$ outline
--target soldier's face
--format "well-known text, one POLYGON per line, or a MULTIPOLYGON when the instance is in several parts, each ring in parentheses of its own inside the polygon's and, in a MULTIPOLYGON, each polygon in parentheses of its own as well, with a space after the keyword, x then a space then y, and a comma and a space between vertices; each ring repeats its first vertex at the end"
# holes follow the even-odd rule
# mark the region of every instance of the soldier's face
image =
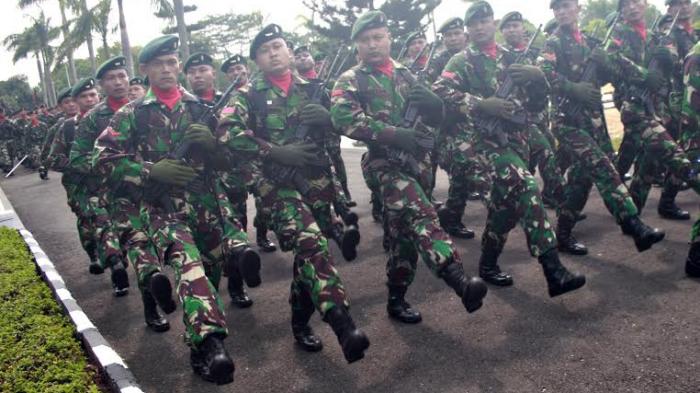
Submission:
POLYGON ((163 90, 169 90, 177 86, 178 82, 177 78, 180 71, 180 63, 177 55, 174 54, 158 56, 145 64, 140 64, 140 74, 148 76, 151 85, 163 90))
POLYGON ((456 28, 445 31, 443 34, 443 40, 444 44, 448 51, 453 52, 461 51, 466 47, 467 39, 463 28, 456 28))
POLYGON ((524 24, 519 21, 511 21, 504 24, 501 31, 506 42, 511 46, 517 46, 523 43, 524 39, 524 24))
POLYGON ((126 70, 122 69, 107 71, 100 81, 100 85, 104 94, 109 97, 112 97, 116 99, 122 99, 128 96, 129 79, 126 70))
POLYGON ((215 75, 214 68, 210 65, 194 65, 189 67, 186 74, 187 80, 192 89, 196 93, 211 91, 214 87, 215 75))
POLYGON ((59 104, 60 110, 65 114, 68 116, 73 116, 77 114, 78 112, 78 106, 76 102, 74 101, 72 97, 67 97, 69 98, 64 98, 59 104))
POLYGON ((382 64, 388 60, 390 56, 391 40, 391 36, 387 27, 379 27, 381 28, 370 29, 363 32, 356 38, 355 42, 359 59, 364 63, 370 65, 377 65, 382 64))
POLYGON ((578 20, 578 16, 581 8, 577 0, 567 0, 558 2, 554 5, 553 10, 554 16, 559 26, 575 26, 578 20))
POLYGON ((246 66, 242 64, 236 64, 229 67, 227 71, 227 79, 231 84, 240 74, 240 78, 237 84, 242 85, 248 83, 248 70, 246 66))
POLYGON ((468 34, 473 42, 478 45, 487 44, 493 42, 495 37, 496 27, 493 16, 486 16, 488 17, 476 18, 471 20, 467 26, 468 34))
POLYGON ((133 85, 129 87, 128 100, 133 101, 139 99, 144 96, 145 96, 146 93, 146 89, 141 85, 133 85))
POLYGON ((628 22, 632 23, 636 23, 641 22, 644 18, 647 5, 647 0, 625 0, 624 4, 621 10, 621 14, 622 18, 628 22))
POLYGON ((287 72, 290 68, 291 59, 289 50, 283 38, 277 38, 263 44, 257 49, 255 61, 261 71, 266 74, 277 75, 281 75, 287 72))
POLYGON ((417 38, 413 40, 412 40, 410 44, 407 49, 407 53, 408 57, 413 58, 414 58, 420 54, 420 53, 427 44, 427 43, 426 39, 422 38, 417 38))
POLYGON ((674 16, 678 13, 678 20, 687 21, 692 17, 694 7, 691 0, 676 0, 674 3, 668 6, 667 13, 674 16))
POLYGON ((315 65, 314 60, 310 53, 307 51, 303 51, 295 55, 295 65, 297 70, 302 73, 308 72, 309 70, 313 69, 314 65, 315 65))
POLYGON ((79 94, 75 99, 79 108, 82 113, 86 112, 96 105, 99 101, 99 97, 98 93, 96 89, 90 89, 79 94))

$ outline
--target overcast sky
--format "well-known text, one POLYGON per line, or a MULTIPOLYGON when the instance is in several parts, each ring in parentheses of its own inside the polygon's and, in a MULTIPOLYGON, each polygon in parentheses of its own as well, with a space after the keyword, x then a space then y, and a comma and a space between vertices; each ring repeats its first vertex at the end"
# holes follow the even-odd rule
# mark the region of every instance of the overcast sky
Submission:
MULTIPOLYGON (((185 0, 185 4, 197 5, 198 11, 186 14, 187 23, 194 22, 207 15, 231 12, 242 14, 260 10, 265 18, 266 23, 278 23, 286 30, 298 29, 300 23, 297 17, 302 15, 310 18, 310 11, 302 5, 302 0, 185 0)), ((149 0, 123 0, 131 45, 143 45, 160 34, 166 23, 153 15, 149 0)), ((0 14, 0 39, 14 33, 20 32, 31 22, 30 15, 36 15, 41 8, 54 24, 60 23, 60 15, 56 0, 44 0, 42 7, 32 7, 22 11, 16 6, 17 0, 2 0, 3 8, 0 14)), ((491 0, 496 19, 510 11, 517 10, 534 23, 546 23, 552 16, 548 6, 550 0, 491 0)), ((32 85, 37 84, 39 79, 35 60, 32 58, 12 64, 12 55, 3 46, 0 50, 0 81, 17 74, 26 74, 32 85)), ((438 24, 450 17, 457 16, 463 17, 467 5, 461 0, 443 0, 441 5, 435 10, 435 17, 438 24)), ((110 21, 115 26, 119 23, 115 0, 110 21)), ((76 58, 87 57, 87 50, 83 47, 76 54, 76 58)), ((118 29, 110 38, 110 43, 120 41, 118 29)), ((648 0, 662 10, 664 0, 648 0)), ((99 46, 99 36, 95 33, 95 46, 99 46)), ((95 4, 97 0, 87 0, 90 7, 95 4)), ((374 4, 381 4, 380 0, 374 4)))

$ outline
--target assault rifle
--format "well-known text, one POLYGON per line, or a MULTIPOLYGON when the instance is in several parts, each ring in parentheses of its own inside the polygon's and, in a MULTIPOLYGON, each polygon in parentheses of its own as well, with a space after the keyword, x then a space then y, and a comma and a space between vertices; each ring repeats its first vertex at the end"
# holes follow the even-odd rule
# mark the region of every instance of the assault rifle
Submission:
MULTIPOLYGON (((649 114, 653 116, 656 112, 654 101, 654 97, 657 96, 665 97, 668 93, 667 89, 665 88, 655 92, 650 92, 648 88, 644 88, 640 94, 640 98, 649 114)), ((656 46, 667 46, 673 44, 673 36, 672 38, 673 31, 677 23, 680 12, 680 9, 675 15, 673 20, 666 34, 661 35, 658 39, 656 46)), ((661 64, 659 64, 659 60, 657 57, 653 57, 648 63, 647 70, 651 72, 659 72, 661 68, 661 64)), ((656 24, 658 25, 658 20, 656 24)))
MULTIPOLYGON (((503 122, 504 119, 492 117, 478 119, 476 123, 476 129, 488 136, 495 137, 496 141, 501 147, 508 143, 508 139, 503 122)), ((506 74, 505 80, 501 83, 494 96, 501 99, 507 99, 512 94, 515 84, 510 76, 506 74)), ((523 51, 519 53, 515 60, 512 64, 517 64, 523 62, 528 56, 536 39, 542 31, 542 25, 540 24, 523 51)), ((508 121, 515 124, 524 125, 527 119, 527 113, 523 110, 511 115, 508 121)))

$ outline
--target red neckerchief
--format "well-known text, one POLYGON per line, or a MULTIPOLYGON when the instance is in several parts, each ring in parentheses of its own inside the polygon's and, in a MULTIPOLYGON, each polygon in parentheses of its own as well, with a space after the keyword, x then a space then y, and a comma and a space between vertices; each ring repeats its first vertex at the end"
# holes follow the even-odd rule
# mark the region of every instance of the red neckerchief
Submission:
POLYGON ((491 41, 491 42, 479 47, 480 51, 485 54, 490 58, 495 60, 497 56, 497 45, 495 41, 491 41))
POLYGON ((290 89, 292 84, 292 76, 291 71, 287 70, 284 74, 280 75, 276 75, 268 74, 266 76, 267 80, 274 86, 278 88, 284 92, 285 96, 288 95, 290 89))
POLYGON ((427 55, 424 55, 420 57, 416 63, 420 68, 424 68, 424 67, 428 60, 427 55))
POLYGON ((7 120, 6 116, 4 114, 0 114, 0 122, 3 122, 7 120))
POLYGON ((681 26, 687 33, 692 35, 694 31, 689 19, 685 21, 679 21, 679 23, 681 26))
POLYGON ((31 119, 31 126, 33 127, 37 127, 39 125, 39 121, 37 117, 36 116, 32 116, 31 119))
POLYGON ((151 86, 152 91, 159 101, 168 107, 168 109, 172 111, 173 109, 180 100, 182 98, 182 94, 177 86, 172 88, 167 91, 160 89, 155 86, 151 86))
POLYGON ((523 51, 525 49, 526 45, 524 42, 522 42, 515 46, 514 45, 514 49, 517 51, 523 51))
POLYGON ((129 102, 128 98, 126 97, 125 97, 121 99, 117 99, 110 96, 108 97, 107 98, 107 104, 112 111, 116 113, 119 109, 129 102))
POLYGON ((199 98, 207 102, 214 102, 215 98, 215 93, 214 89, 212 89, 206 91, 199 96, 199 98))
POLYGON ((382 64, 372 67, 375 69, 390 78, 393 76, 394 66, 392 61, 391 58, 387 58, 385 62, 382 64))
POLYGON ((582 44, 583 42, 583 36, 581 32, 578 27, 576 27, 571 30, 571 34, 574 39, 578 44, 582 44))
POLYGON ((313 68, 311 68, 311 69, 301 74, 302 77, 308 80, 316 79, 317 77, 317 73, 315 69, 313 68))
POLYGON ((642 39, 642 41, 646 42, 647 36, 647 32, 645 22, 643 19, 635 24, 631 24, 632 27, 642 39))

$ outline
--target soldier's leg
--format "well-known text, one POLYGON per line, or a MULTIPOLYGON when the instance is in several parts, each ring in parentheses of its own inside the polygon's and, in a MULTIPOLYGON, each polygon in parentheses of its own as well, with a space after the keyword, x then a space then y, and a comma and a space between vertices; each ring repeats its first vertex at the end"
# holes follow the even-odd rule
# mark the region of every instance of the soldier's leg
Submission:
POLYGON ((90 205, 89 198, 85 190, 78 187, 72 187, 70 192, 71 196, 70 198, 72 207, 77 217, 76 225, 81 243, 90 260, 89 267, 89 272, 93 274, 102 274, 104 271, 98 260, 97 251, 98 247, 94 223, 93 210, 90 205))
POLYGON ((459 238, 466 239, 474 238, 474 232, 463 225, 462 219, 470 193, 474 190, 472 179, 470 177, 473 172, 468 165, 453 163, 449 168, 448 176, 449 182, 448 197, 446 202, 438 211, 439 220, 441 225, 449 235, 459 238))
POLYGON ((361 168, 364 180, 370 191, 370 202, 372 205, 372 216, 375 222, 383 223, 383 208, 379 182, 377 178, 375 169, 370 166, 372 162, 369 158, 368 151, 362 154, 361 163, 361 168))
POLYGON ((562 203, 563 199, 564 185, 565 181, 559 168, 553 148, 545 135, 538 127, 532 126, 530 129, 530 134, 528 139, 530 147, 530 166, 536 165, 544 182, 542 194, 546 204, 557 207, 562 203))
POLYGON ((127 295, 129 286, 128 275, 126 271, 126 262, 123 257, 120 241, 119 233, 115 231, 115 226, 112 222, 112 218, 110 213, 107 208, 108 204, 106 190, 102 190, 98 195, 90 196, 89 201, 94 217, 95 236, 97 240, 97 248, 98 262, 103 270, 110 269, 111 273, 111 278, 114 295, 118 297, 127 295))
POLYGON ((399 232, 397 238, 391 243, 391 253, 387 261, 386 269, 388 293, 387 312, 390 317, 404 323, 412 324, 421 322, 422 318, 420 313, 412 307, 404 298, 409 286, 414 280, 418 256, 415 247, 409 237, 404 235, 399 232))
POLYGON ((271 220, 269 211, 263 207, 262 201, 257 189, 254 188, 252 193, 254 197, 256 212, 254 219, 254 226, 256 229, 256 243, 261 250, 265 252, 275 252, 277 249, 276 245, 268 237, 268 232, 270 228, 270 222, 271 220))
POLYGON ((339 140, 337 144, 333 146, 328 149, 329 158, 330 156, 335 173, 344 193, 346 198, 349 205, 354 206, 355 202, 352 202, 352 198, 348 186, 348 179, 347 172, 344 161, 341 154, 340 143, 339 140))
POLYGON ((623 138, 619 148, 615 165, 617 171, 623 179, 632 167, 632 165, 642 149, 641 135, 634 126, 625 124, 623 138))

